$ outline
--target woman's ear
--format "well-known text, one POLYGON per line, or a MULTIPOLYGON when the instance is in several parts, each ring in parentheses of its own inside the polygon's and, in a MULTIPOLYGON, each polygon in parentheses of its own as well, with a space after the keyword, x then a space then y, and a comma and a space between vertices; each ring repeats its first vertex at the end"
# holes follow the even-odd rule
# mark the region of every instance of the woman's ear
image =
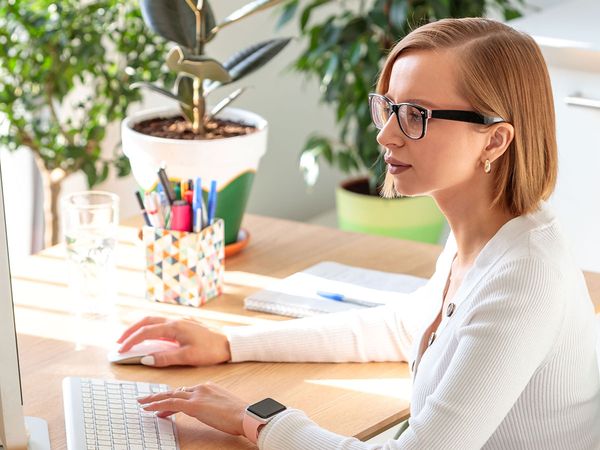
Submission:
POLYGON ((484 150, 483 159, 493 162, 501 156, 507 149, 514 138, 514 128, 512 124, 505 122, 500 122, 502 123, 494 124, 488 131, 488 143, 484 150))

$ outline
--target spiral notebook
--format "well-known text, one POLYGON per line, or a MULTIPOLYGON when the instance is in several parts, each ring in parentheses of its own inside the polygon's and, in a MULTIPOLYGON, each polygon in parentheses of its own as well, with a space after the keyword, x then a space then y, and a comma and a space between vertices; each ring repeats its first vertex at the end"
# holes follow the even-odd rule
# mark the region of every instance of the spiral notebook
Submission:
POLYGON ((265 289, 252 294, 243 300, 245 309, 293 317, 305 317, 319 314, 339 312, 364 307, 359 305, 322 298, 316 293, 320 291, 333 292, 359 300, 369 306, 379 306, 390 302, 397 301, 426 283, 427 279, 407 275, 371 270, 328 261, 319 263, 304 270, 274 283, 265 289))

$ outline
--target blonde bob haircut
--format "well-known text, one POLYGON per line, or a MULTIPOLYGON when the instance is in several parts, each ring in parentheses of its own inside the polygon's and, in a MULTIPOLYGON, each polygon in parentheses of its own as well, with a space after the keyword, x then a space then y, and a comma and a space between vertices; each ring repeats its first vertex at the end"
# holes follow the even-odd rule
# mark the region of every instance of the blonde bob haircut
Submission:
MULTIPOLYGON (((395 45, 388 56, 377 83, 377 93, 384 94, 388 91, 393 64, 404 52, 453 49, 458 62, 458 91, 471 105, 475 111, 488 116, 500 116, 513 125, 515 132, 514 138, 504 154, 493 163, 494 191, 491 207, 502 206, 514 215, 521 215, 536 210, 541 200, 546 200, 554 190, 557 174, 557 148, 555 132, 555 117, 550 79, 540 49, 531 37, 497 21, 480 18, 440 19, 415 29, 395 45)), ((385 197, 393 197, 398 195, 393 186, 393 179, 388 173, 381 192, 385 197)))

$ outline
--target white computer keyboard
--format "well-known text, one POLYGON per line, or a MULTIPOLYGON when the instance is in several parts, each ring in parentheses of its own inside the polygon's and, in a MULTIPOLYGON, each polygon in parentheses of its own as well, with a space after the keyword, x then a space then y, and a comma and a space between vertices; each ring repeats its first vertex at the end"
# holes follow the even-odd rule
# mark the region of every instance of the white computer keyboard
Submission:
POLYGON ((63 380, 63 391, 67 444, 68 450, 178 450, 178 444, 174 421, 170 418, 162 419, 155 416, 153 412, 147 412, 140 408, 136 397, 168 390, 168 386, 160 384, 68 377, 63 380))

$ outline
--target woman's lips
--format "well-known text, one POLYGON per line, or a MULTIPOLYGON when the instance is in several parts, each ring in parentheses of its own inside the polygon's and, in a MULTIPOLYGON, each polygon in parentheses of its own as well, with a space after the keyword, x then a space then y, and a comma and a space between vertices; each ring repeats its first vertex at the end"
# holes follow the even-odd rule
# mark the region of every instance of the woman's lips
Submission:
POLYGON ((413 166, 410 165, 390 158, 385 158, 385 162, 387 163, 388 167, 388 172, 392 174, 398 174, 403 172, 413 166))
POLYGON ((399 174, 411 168, 413 166, 407 165, 400 165, 388 164, 388 171, 389 173, 394 175, 399 174))

